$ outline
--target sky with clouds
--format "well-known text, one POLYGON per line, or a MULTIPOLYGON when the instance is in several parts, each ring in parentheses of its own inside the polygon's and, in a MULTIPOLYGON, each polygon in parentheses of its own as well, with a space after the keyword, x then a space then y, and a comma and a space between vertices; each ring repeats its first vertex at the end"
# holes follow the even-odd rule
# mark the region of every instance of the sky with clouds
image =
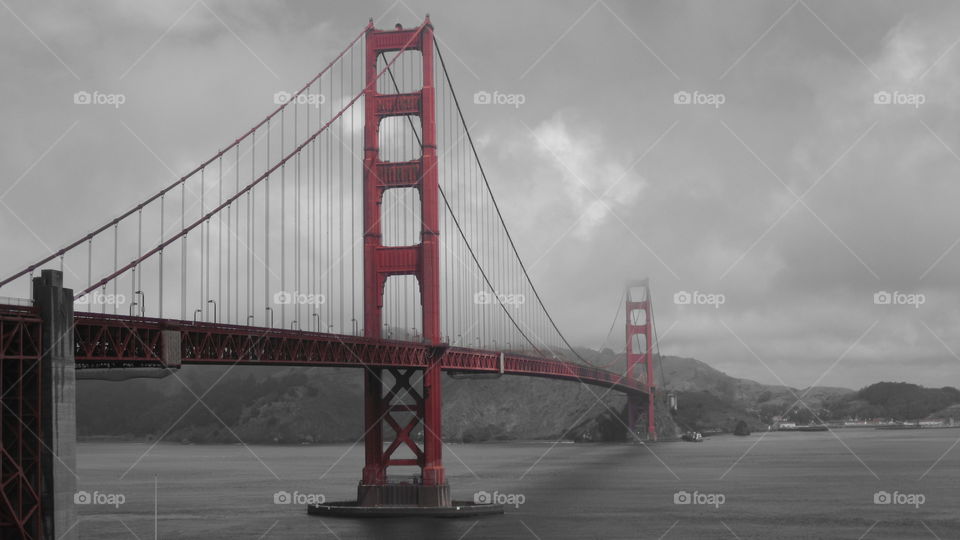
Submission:
POLYGON ((165 2, 146 7, 127 2, 35 3, 6 0, 0 8, 0 115, 4 120, 0 138, 0 274, 7 274, 125 210, 172 181, 169 169, 185 173, 273 109, 268 98, 279 88, 298 88, 359 32, 370 16, 382 27, 417 24, 429 11, 495 194, 543 298, 572 342, 596 348, 603 343, 627 280, 650 276, 663 353, 696 357, 735 376, 800 387, 812 384, 858 387, 883 379, 960 386, 960 296, 955 277, 960 269, 960 214, 960 136, 954 128, 960 110, 960 6, 950 2, 758 1, 702 2, 421 2, 165 2), (123 93, 128 101, 109 113, 73 106, 72 95, 84 88, 123 93), (519 106, 473 104, 470 95, 482 91, 524 95, 519 106), (902 293, 886 305, 881 291, 902 293), (697 303, 721 295, 722 305, 697 303))

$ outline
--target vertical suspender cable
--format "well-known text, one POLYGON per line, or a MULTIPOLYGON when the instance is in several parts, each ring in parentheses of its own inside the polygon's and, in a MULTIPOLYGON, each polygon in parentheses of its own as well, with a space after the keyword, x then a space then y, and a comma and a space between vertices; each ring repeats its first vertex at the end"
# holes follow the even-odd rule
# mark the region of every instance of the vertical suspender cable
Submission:
MULTIPOLYGON (((233 234, 234 244, 233 254, 234 258, 233 266, 235 275, 234 280, 234 292, 232 300, 234 304, 234 324, 240 324, 240 296, 239 292, 240 288, 240 257, 239 253, 240 245, 240 225, 241 203, 238 199, 236 203, 236 232, 233 234)), ((239 145, 237 145, 235 155, 235 175, 236 193, 240 193, 240 160, 239 145)))
MULTIPOLYGON (((217 226, 218 248, 218 259, 217 274, 218 278, 217 301, 217 310, 223 310, 223 293, 222 289, 223 283, 223 258, 222 247, 224 233, 223 228, 223 220, 222 216, 218 216, 217 226)), ((222 204, 223 200, 223 194, 222 181, 223 177, 222 164, 222 154, 218 159, 218 204, 222 204)), ((229 216, 230 209, 228 205, 227 210, 227 215, 229 216)))
MULTIPOLYGON (((339 313, 339 322, 338 333, 344 333, 344 327, 344 249, 343 234, 344 230, 343 179, 344 174, 343 161, 343 120, 338 121, 339 127, 339 138, 337 147, 339 156, 339 165, 338 176, 339 184, 338 193, 339 219, 337 260, 339 261, 338 303, 339 313)), ((341 62, 340 67, 340 97, 343 98, 344 88, 343 64, 341 62)), ((332 291, 327 294, 332 295, 332 291)))
MULTIPOLYGON (((208 230, 209 222, 205 221, 201 226, 200 242, 201 246, 200 253, 200 273, 198 277, 200 284, 200 298, 198 299, 203 309, 203 313, 207 313, 205 302, 206 300, 206 289, 209 285, 208 278, 208 263, 205 251, 209 241, 209 237, 208 230)), ((200 170, 200 216, 206 215, 205 204, 205 168, 200 170)), ((207 320, 205 315, 204 320, 207 320)))
MULTIPOLYGON (((270 220, 270 193, 272 186, 268 177, 264 184, 265 197, 264 238, 264 289, 263 293, 265 310, 270 309, 269 290, 270 264, 270 232, 269 228, 270 220)), ((269 118, 267 123, 266 146, 266 154, 265 167, 269 169, 270 163, 270 135, 271 127, 269 118)), ((265 322, 269 322, 265 313, 265 322)))
MULTIPOLYGON (((187 257, 187 235, 183 235, 181 243, 181 274, 180 278, 181 292, 181 320, 186 320, 187 275, 186 271, 187 257)), ((185 183, 181 183, 181 233, 185 227, 185 183)))
MULTIPOLYGON (((351 265, 351 330, 352 334, 356 334, 357 329, 356 318, 356 284, 355 270, 356 264, 355 247, 358 240, 355 233, 356 212, 355 201, 355 186, 356 182, 355 171, 355 163, 356 159, 351 159, 350 188, 350 207, 351 211, 350 222, 350 241, 351 245, 350 249, 351 265)), ((351 124, 350 135, 350 143, 351 155, 355 155, 355 106, 351 106, 351 113, 350 120, 351 124)), ((351 50, 351 93, 354 93, 355 88, 354 79, 354 50, 351 50)))
MULTIPOLYGON (((161 249, 159 253, 158 274, 158 318, 163 318, 163 250, 161 249)), ((160 203, 160 244, 163 244, 164 232, 165 232, 164 225, 165 194, 161 196, 160 203)))

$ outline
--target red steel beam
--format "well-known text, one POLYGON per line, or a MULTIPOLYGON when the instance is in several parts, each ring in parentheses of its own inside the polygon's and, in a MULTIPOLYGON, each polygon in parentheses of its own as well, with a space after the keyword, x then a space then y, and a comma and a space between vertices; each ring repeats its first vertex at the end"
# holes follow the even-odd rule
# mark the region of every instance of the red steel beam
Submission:
MULTIPOLYGON (((181 358, 183 364, 227 365, 236 363, 250 365, 318 366, 367 368, 427 368, 432 355, 439 355, 441 370, 475 373, 500 373, 500 352, 414 342, 305 331, 107 314, 79 312, 75 315, 76 369, 140 367, 163 367, 160 333, 165 330, 178 331, 181 336, 181 358)), ((581 382, 630 394, 646 394, 646 386, 641 382, 610 371, 565 361, 505 351, 503 355, 503 373, 581 382)), ((0 314, 7 307, 0 305, 0 314)))

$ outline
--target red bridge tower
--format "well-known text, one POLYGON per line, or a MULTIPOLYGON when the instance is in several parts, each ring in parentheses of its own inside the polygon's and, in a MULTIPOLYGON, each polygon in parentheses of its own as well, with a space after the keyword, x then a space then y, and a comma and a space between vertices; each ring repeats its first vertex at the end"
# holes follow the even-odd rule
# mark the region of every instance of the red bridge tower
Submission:
POLYGON ((628 397, 628 426, 632 437, 639 434, 643 427, 638 425, 642 415, 646 417, 646 433, 649 440, 656 440, 657 436, 655 422, 655 391, 653 361, 653 324, 649 282, 645 279, 628 284, 626 292, 626 374, 629 379, 641 382, 647 389, 647 399, 632 393, 628 397), (643 339, 641 344, 640 335, 643 339))
POLYGON ((376 30, 371 22, 366 34, 364 160, 363 199, 364 253, 364 330, 367 338, 381 338, 384 287, 389 276, 416 275, 421 293, 423 340, 437 346, 420 378, 417 369, 389 369, 393 386, 385 393, 384 368, 367 367, 365 377, 365 464, 357 499, 361 506, 391 505, 450 506, 451 502, 442 462, 441 389, 440 359, 442 355, 440 321, 439 196, 436 144, 433 29, 428 18, 416 29, 376 30), (381 207, 385 191, 397 188, 418 189, 421 200, 421 240, 417 245, 390 247, 382 245, 381 207), (383 94, 377 91, 377 57, 382 53, 402 51, 420 51, 422 58, 422 88, 416 92, 383 94), (385 162, 380 160, 379 136, 381 121, 390 116, 419 117, 421 130, 421 157, 407 162, 385 162), (416 466, 420 468, 420 476, 393 483, 386 474, 391 466, 416 466), (412 451, 414 458, 396 459, 393 454, 402 446, 412 451), (385 426, 394 431, 394 439, 385 450, 383 434, 385 426), (423 428, 423 445, 414 441, 414 430, 419 423, 423 428), (402 425, 395 415, 407 416, 409 420, 402 425))

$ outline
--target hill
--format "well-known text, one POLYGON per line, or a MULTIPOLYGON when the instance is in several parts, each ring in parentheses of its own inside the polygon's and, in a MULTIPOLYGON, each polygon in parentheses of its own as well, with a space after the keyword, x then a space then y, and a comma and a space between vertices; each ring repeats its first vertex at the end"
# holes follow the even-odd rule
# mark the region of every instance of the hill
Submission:
POLYGON ((886 419, 898 421, 907 421, 924 419, 929 417, 941 419, 960 418, 960 390, 952 387, 928 388, 904 382, 879 382, 866 387, 853 394, 839 397, 828 404, 833 419, 886 419))
MULTIPOLYGON (((204 443, 268 443, 354 442, 362 435, 363 372, 355 369, 317 368, 222 367, 192 366, 162 380, 82 381, 78 386, 78 435, 82 438, 112 437, 204 443)), ((621 395, 575 383, 505 375, 497 379, 463 380, 444 377, 443 435, 446 440, 463 442, 518 439, 604 439, 616 436, 626 399, 621 395)))
POLYGON ((851 389, 821 386, 800 389, 779 385, 767 385, 752 380, 734 378, 695 359, 665 356, 663 360, 663 373, 667 387, 678 394, 678 422, 689 429, 711 431, 718 430, 732 432, 738 420, 744 420, 752 430, 764 430, 780 416, 801 423, 808 423, 813 417, 807 406, 822 417, 825 404, 854 393, 851 389), (798 403, 798 397, 802 397, 806 407, 798 403))
MULTIPOLYGON (((78 390, 78 434, 83 438, 112 437, 206 443, 233 443, 238 438, 247 443, 355 442, 362 434, 362 373, 355 369, 191 366, 162 380, 134 380, 121 382, 81 381, 78 390)), ((527 439, 609 440, 623 438, 624 396, 575 383, 511 376, 494 379, 443 379, 444 439, 452 441, 473 441, 527 439)), ((791 389, 733 378, 693 358, 664 357, 657 367, 657 382, 666 377, 667 389, 676 390, 681 400, 676 419, 688 428, 732 430, 737 420, 746 420, 752 429, 764 428, 771 415, 779 414, 794 401, 791 389)), ((593 364, 617 371, 624 370, 624 355, 606 351, 581 350, 577 351, 593 364)), ((818 408, 824 400, 853 392, 845 389, 815 388, 808 395, 808 403, 818 408)), ((663 437, 672 438, 677 432, 664 404, 659 407, 663 437)))

